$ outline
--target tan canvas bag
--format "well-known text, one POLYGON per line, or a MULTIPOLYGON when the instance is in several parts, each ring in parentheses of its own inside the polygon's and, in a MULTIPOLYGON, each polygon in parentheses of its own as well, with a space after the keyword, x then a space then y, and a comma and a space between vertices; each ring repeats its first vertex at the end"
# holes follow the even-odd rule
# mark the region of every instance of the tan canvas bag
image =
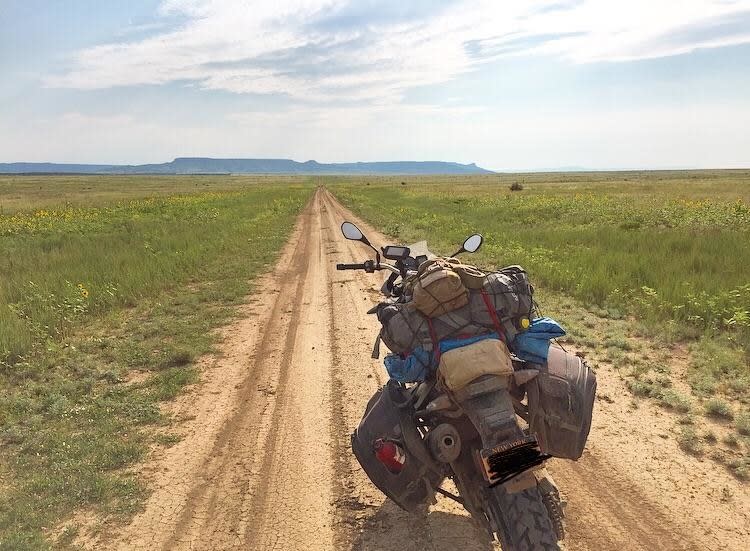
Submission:
POLYGON ((454 270, 458 273, 462 281, 467 288, 477 290, 483 288, 486 274, 475 266, 462 263, 457 258, 446 258, 445 261, 449 263, 454 270))
POLYGON ((511 358, 505 343, 497 339, 485 339, 475 343, 448 351, 441 354, 438 370, 438 376, 445 386, 452 391, 457 391, 483 375, 508 375, 514 372, 511 358))
POLYGON ((426 262, 421 266, 413 288, 413 302, 416 308, 424 315, 430 317, 437 317, 466 305, 468 301, 468 290, 459 275, 452 267, 450 263, 443 259, 436 259, 426 262))

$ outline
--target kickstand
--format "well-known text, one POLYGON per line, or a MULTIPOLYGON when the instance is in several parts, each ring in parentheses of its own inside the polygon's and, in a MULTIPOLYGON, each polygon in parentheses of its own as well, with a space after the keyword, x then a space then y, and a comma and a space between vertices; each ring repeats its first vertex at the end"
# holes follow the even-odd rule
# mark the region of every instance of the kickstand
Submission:
POLYGON ((451 499, 462 505, 464 505, 464 499, 449 492, 439 487, 437 489, 436 487, 436 492, 441 494, 442 495, 451 499))

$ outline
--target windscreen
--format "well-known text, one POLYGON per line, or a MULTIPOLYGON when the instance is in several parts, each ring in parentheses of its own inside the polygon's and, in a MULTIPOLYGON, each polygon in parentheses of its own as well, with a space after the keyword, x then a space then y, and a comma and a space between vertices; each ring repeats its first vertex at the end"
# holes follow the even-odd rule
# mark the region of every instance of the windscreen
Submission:
POLYGON ((410 245, 409 246, 412 258, 416 258, 420 256, 425 256, 430 259, 438 256, 429 251, 427 242, 428 241, 424 240, 410 245))

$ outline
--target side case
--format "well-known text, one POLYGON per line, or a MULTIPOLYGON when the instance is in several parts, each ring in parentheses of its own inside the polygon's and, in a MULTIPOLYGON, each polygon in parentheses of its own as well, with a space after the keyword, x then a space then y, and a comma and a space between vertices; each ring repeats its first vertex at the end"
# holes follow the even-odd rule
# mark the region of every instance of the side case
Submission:
POLYGON ((390 380, 383 388, 377 391, 369 401, 364 416, 351 438, 352 449, 359 463, 374 485, 399 506, 410 512, 414 512, 421 506, 431 504, 434 500, 435 488, 439 487, 444 477, 441 466, 433 461, 412 419, 413 411, 407 390, 390 380), (375 456, 373 444, 379 437, 397 442, 405 452, 406 458, 403 470, 397 474, 390 473, 375 456))
POLYGON ((527 389, 530 432, 535 433, 542 451, 555 457, 576 460, 581 457, 590 431, 597 383, 595 373, 582 359, 555 346, 550 346, 547 365, 537 366, 541 372, 527 384, 527 389))

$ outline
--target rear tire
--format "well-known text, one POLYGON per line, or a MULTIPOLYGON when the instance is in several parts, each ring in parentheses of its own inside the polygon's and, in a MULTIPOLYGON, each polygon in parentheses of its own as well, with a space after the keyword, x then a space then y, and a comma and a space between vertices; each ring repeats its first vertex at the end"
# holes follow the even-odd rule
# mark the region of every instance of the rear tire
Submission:
POLYGON ((539 490, 536 486, 527 489, 516 493, 508 493, 503 486, 499 485, 489 490, 490 505, 499 530, 498 538, 501 542, 503 551, 559 551, 558 538, 539 490))

